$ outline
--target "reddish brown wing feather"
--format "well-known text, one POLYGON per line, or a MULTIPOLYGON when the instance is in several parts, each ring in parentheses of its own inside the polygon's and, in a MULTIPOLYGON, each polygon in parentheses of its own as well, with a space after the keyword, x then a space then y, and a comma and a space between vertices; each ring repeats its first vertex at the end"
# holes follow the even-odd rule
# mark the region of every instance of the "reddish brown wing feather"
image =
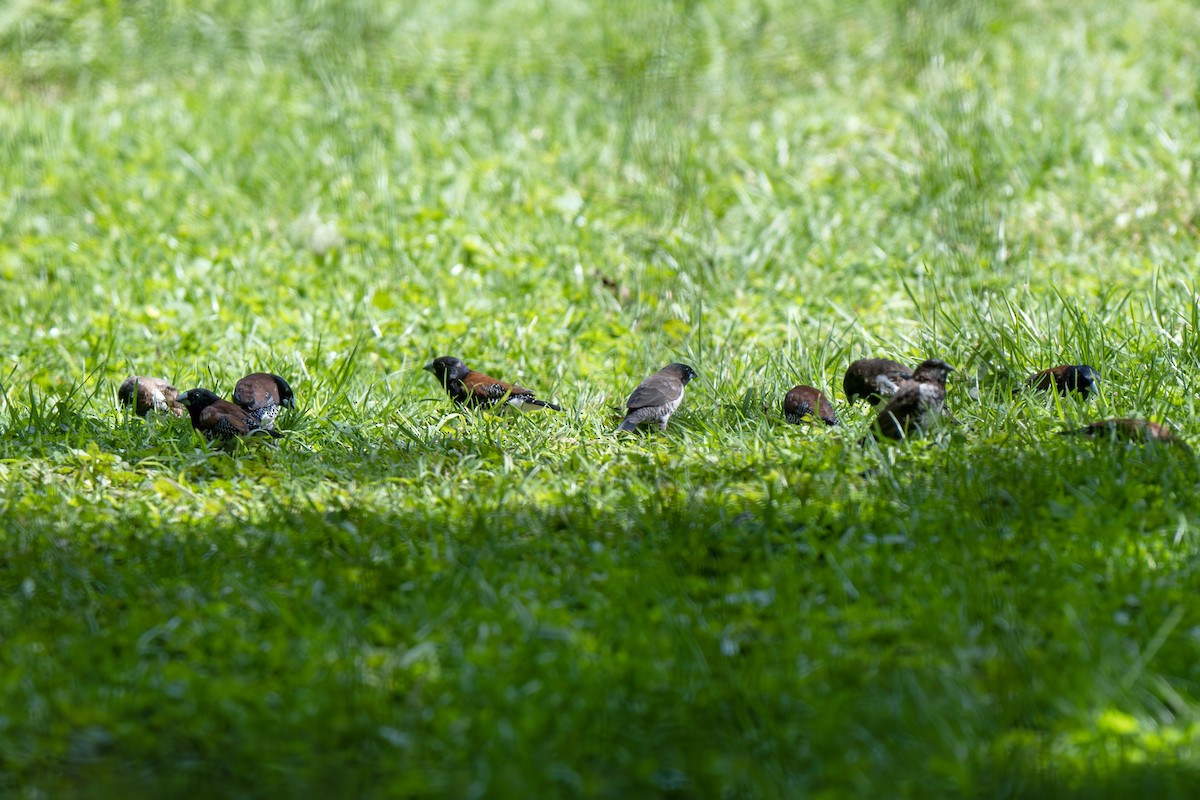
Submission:
POLYGON ((1039 372, 1029 377, 1026 382, 1030 387, 1043 391, 1047 391, 1058 386, 1062 380, 1062 374, 1066 367, 1062 366, 1054 368, 1048 369, 1039 372))
POLYGON ((208 406, 201 411, 196 427, 202 430, 220 432, 227 429, 236 435, 244 435, 249 433, 251 429, 245 411, 238 406, 227 401, 222 400, 208 406))
POLYGON ((785 417, 792 422, 800 422, 803 416, 814 414, 827 424, 836 425, 837 419, 832 405, 823 393, 813 387, 803 385, 795 387, 786 395, 783 408, 785 417))
POLYGON ((838 421, 834 410, 831 403, 823 393, 819 393, 818 415, 827 425, 837 425, 838 421))
POLYGON ((491 377, 482 373, 471 371, 463 380, 464 386, 478 401, 489 404, 501 399, 506 395, 513 396, 533 396, 533 391, 491 377))
POLYGON ((271 405, 278 405, 280 401, 277 387, 274 380, 265 375, 255 375, 246 377, 239 381, 235 388, 232 398, 235 404, 250 410, 262 408, 271 405))

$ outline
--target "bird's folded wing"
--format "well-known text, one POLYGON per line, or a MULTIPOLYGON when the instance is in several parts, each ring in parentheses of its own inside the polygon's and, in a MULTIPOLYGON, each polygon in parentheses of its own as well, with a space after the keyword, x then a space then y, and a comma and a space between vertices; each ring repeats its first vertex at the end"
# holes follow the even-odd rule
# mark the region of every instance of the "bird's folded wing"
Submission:
POLYGON ((683 389, 677 382, 673 385, 651 379, 639 385, 634 391, 627 402, 627 407, 633 409, 666 405, 678 400, 683 389))

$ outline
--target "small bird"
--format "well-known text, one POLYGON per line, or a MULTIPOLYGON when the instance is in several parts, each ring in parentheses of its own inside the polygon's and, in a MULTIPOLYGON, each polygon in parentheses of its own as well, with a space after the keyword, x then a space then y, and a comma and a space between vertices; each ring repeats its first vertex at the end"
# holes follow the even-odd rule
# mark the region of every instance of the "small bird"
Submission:
POLYGON ((876 406, 884 399, 893 396, 902 382, 913 378, 913 372, 903 365, 893 360, 881 358, 855 360, 849 365, 843 380, 843 389, 848 401, 853 404, 860 399, 866 399, 872 406, 876 406))
POLYGON ((561 406, 536 398, 534 391, 473 371, 461 359, 445 356, 434 359, 422 368, 431 372, 455 402, 470 408, 490 409, 502 403, 525 412, 541 409, 562 410, 561 406))
POLYGON ((1059 431, 1059 435, 1083 435, 1093 438, 1107 438, 1117 440, 1135 442, 1158 442, 1175 444, 1190 452, 1190 448, 1165 425, 1141 419, 1131 418, 1113 418, 1090 423, 1081 428, 1059 431))
POLYGON ((177 402, 178 389, 164 379, 131 376, 122 383, 118 390, 118 399, 121 404, 134 407, 136 415, 145 416, 152 410, 170 413, 178 417, 183 417, 187 410, 177 402))
POLYGON ((806 385, 798 385, 791 389, 786 395, 783 402, 783 414, 786 421, 793 424, 799 424, 807 417, 817 416, 828 425, 832 426, 840 424, 831 404, 825 395, 814 387, 806 385))
POLYGON ((939 359, 929 359, 922 362, 914 371, 911 379, 902 382, 889 402, 880 412, 875 422, 876 439, 881 435, 893 439, 907 438, 914 429, 925 430, 942 416, 946 389, 945 383, 947 374, 955 369, 939 359))
POLYGON ((263 428, 273 430, 276 417, 282 408, 294 409, 295 405, 293 392, 289 384, 280 376, 260 372, 247 375, 236 383, 232 396, 232 401, 239 406, 263 428))
POLYGON ((225 400, 207 389, 195 388, 178 395, 178 402, 187 408, 194 429, 199 430, 207 439, 221 441, 227 444, 240 437, 248 437, 257 433, 266 433, 275 438, 282 438, 283 434, 263 426, 257 418, 238 405, 225 400))
POLYGON ((617 431, 633 431, 641 423, 654 420, 658 422, 660 429, 666 430, 670 416, 678 409, 684 398, 685 385, 697 375, 693 368, 681 363, 672 363, 642 381, 635 389, 626 402, 627 414, 617 431))
POLYGON ((1067 395, 1072 392, 1077 392, 1084 400, 1098 392, 1099 373, 1089 365, 1060 365, 1036 373, 1028 377, 1025 382, 1026 387, 1046 391, 1053 388, 1061 395, 1067 395))

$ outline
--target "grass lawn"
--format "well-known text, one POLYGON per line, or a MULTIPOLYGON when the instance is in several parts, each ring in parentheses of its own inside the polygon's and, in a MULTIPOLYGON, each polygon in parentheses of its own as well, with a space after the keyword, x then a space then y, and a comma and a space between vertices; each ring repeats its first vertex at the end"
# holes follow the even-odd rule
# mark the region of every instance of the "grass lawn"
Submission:
POLYGON ((0 797, 774 797, 1183 798, 1200 796, 1200 468, 1182 447, 1083 441, 1054 432, 1102 417, 1145 416, 1200 444, 1194 377, 1199 374, 1200 8, 1186 0, 543 1, 9 0, 0 18, 0 797), (282 447, 211 448, 182 420, 132 417, 115 402, 120 381, 137 373, 229 394, 237 377, 258 369, 287 376, 298 397, 282 447), (846 363, 867 355, 953 363, 947 403, 957 422, 918 442, 861 447, 872 417, 840 394, 846 363), (521 417, 461 412, 420 366, 441 354, 529 387, 566 410, 521 417), (700 372, 668 430, 616 436, 617 408, 641 378, 675 360, 700 372), (1063 362, 1092 364, 1103 376, 1092 401, 1011 392, 1031 371, 1063 362), (778 405, 796 382, 827 390, 844 426, 787 426, 778 405))

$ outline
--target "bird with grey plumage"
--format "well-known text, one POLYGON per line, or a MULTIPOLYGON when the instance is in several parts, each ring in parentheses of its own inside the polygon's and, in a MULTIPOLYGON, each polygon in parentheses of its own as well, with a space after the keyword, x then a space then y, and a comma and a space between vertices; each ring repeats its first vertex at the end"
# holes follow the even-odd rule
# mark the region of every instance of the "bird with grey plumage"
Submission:
POLYGON ((460 358, 444 356, 435 359, 424 365, 423 369, 432 373, 454 402, 469 408, 490 409, 502 404, 523 412, 545 409, 562 412, 561 406, 538 398, 533 391, 511 383, 494 378, 470 368, 460 358))
POLYGON ((280 376, 268 373, 259 372, 247 375, 236 383, 231 400, 240 407, 264 429, 275 430, 275 419, 283 408, 295 409, 294 394, 288 382, 280 376))
POLYGON ((181 418, 187 413, 185 408, 177 402, 178 390, 165 379, 144 377, 135 375, 126 379, 118 389, 118 400, 123 405, 133 407, 138 416, 146 416, 152 411, 168 413, 181 418))
POLYGON ((1065 396, 1076 392, 1083 400, 1097 393, 1100 375, 1093 367, 1086 365, 1073 365, 1065 364, 1040 371, 1028 377, 1025 382, 1025 387, 1044 391, 1055 390, 1058 394, 1065 396))
POLYGON ((680 406, 684 398, 686 384, 696 377, 696 371, 691 367, 681 363, 672 363, 642 381, 635 389, 626 402, 626 416, 617 431, 633 431, 641 424, 647 422, 657 422, 661 430, 666 430, 669 418, 680 406))
POLYGON ((864 399, 874 407, 893 396, 904 381, 910 380, 913 376, 913 371, 896 361, 884 358, 868 358, 854 361, 848 367, 843 380, 843 389, 848 402, 852 405, 860 399, 864 399))
POLYGON ((943 415, 947 375, 955 369, 940 359, 926 359, 913 371, 912 378, 901 383, 894 394, 877 416, 873 428, 876 438, 905 439, 914 433, 927 431, 943 415))
POLYGON ((792 388, 785 396, 783 403, 783 414, 786 421, 793 424, 800 424, 807 420, 819 419, 829 426, 834 426, 840 424, 831 403, 821 391, 809 385, 799 385, 792 388))

